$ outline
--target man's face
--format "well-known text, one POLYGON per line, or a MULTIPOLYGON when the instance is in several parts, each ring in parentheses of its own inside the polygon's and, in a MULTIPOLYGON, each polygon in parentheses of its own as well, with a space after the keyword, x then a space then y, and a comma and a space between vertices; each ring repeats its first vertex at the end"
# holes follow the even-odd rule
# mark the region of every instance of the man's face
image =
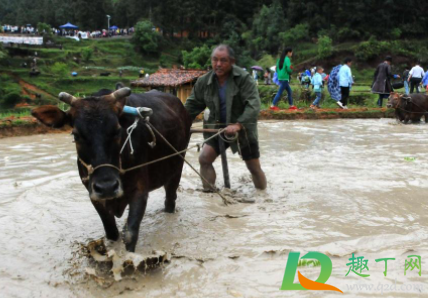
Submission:
POLYGON ((234 61, 235 60, 230 59, 228 52, 226 49, 217 49, 213 54, 212 58, 211 59, 213 69, 217 76, 220 77, 227 76, 231 71, 234 61))

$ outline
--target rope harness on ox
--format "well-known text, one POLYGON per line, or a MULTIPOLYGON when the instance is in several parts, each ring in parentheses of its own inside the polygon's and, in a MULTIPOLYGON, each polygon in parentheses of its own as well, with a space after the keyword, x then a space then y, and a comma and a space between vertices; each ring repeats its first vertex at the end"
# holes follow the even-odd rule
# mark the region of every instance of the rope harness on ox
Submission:
POLYGON ((428 112, 426 109, 424 109, 414 102, 410 96, 404 96, 400 97, 400 100, 396 106, 392 108, 398 109, 405 112, 409 113, 418 114, 427 114, 428 112), (414 105, 420 109, 424 111, 423 112, 419 112, 409 111, 402 108, 400 106, 402 99, 406 99, 407 103, 410 103, 414 105))
POLYGON ((86 184, 89 180, 91 175, 98 169, 105 167, 116 169, 121 176, 131 171, 136 170, 161 161, 174 157, 179 155, 201 179, 209 185, 213 191, 219 195, 222 199, 224 204, 228 206, 229 202, 222 194, 220 194, 214 186, 210 183, 186 160, 183 154, 194 148, 200 148, 201 145, 218 136, 226 142, 231 143, 237 140, 239 150, 240 152, 239 141, 239 134, 237 133, 233 138, 229 138, 226 136, 221 136, 225 129, 219 129, 217 133, 197 144, 184 150, 178 151, 150 122, 150 116, 153 113, 151 109, 145 108, 136 108, 138 115, 132 125, 127 128, 127 133, 128 135, 121 149, 120 156, 129 142, 131 152, 129 153, 134 154, 134 149, 132 143, 132 133, 137 127, 141 119, 148 129, 154 141, 147 143, 153 149, 156 145, 156 139, 155 132, 175 153, 165 156, 161 158, 144 163, 127 169, 123 169, 121 159, 119 156, 119 167, 112 164, 101 164, 95 167, 86 163, 79 157, 78 160, 87 170, 87 176, 81 179, 86 184))

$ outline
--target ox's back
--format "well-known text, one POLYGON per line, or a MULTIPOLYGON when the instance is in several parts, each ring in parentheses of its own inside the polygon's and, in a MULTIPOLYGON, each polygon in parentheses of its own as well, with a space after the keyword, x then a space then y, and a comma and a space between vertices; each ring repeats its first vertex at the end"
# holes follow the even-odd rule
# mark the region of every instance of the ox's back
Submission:
MULTIPOLYGON (((173 147, 179 151, 186 149, 190 138, 190 127, 192 122, 190 117, 180 100, 173 95, 157 91, 151 91, 143 94, 131 94, 127 99, 126 105, 134 107, 145 107, 153 109, 153 113, 150 117, 150 122, 168 141, 173 147)), ((153 141, 153 137, 145 124, 140 121, 132 136, 135 153, 131 156, 129 148, 125 148, 125 152, 121 155, 124 168, 128 168, 134 166, 150 161, 161 158, 174 153, 174 152, 162 139, 155 131, 156 145, 153 149, 147 144, 153 141)), ((181 174, 183 162, 181 157, 177 156, 172 158, 152 164, 147 167, 147 172, 148 186, 150 190, 156 189, 167 183, 167 178, 181 174)), ((134 123, 135 116, 123 114, 120 119, 121 126, 125 130, 134 123)), ((132 180, 135 175, 139 175, 137 170, 128 174, 132 180)), ((122 144, 125 141, 126 133, 123 133, 122 144)), ((143 173, 146 168, 142 168, 143 173)))

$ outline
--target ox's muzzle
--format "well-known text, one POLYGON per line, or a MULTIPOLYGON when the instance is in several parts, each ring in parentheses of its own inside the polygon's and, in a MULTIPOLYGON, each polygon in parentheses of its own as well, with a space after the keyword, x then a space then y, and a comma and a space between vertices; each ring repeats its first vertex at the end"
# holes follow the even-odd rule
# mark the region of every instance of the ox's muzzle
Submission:
POLYGON ((95 201, 110 200, 121 197, 123 195, 123 191, 120 179, 114 175, 112 176, 107 176, 96 178, 98 177, 94 176, 91 182, 91 187, 90 198, 95 201))

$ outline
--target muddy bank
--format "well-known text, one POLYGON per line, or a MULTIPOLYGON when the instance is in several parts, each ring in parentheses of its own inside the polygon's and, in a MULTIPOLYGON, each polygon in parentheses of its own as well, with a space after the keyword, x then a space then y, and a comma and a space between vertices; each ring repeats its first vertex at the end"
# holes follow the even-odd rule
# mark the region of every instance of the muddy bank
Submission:
POLYGON ((278 111, 264 110, 260 113, 259 119, 266 120, 274 119, 279 120, 314 120, 337 119, 372 119, 391 118, 395 118, 394 114, 394 110, 390 109, 382 108, 362 108, 360 109, 350 109, 346 110, 340 109, 319 109, 315 111, 310 109, 296 111, 282 110, 278 111))
POLYGON ((71 128, 67 128, 55 129, 47 127, 37 122, 31 121, 23 121, 18 124, 14 124, 13 122, 7 122, 3 121, 2 125, 0 127, 0 139, 3 138, 33 135, 51 133, 61 133, 71 131, 71 128))
MULTIPOLYGON (((388 109, 375 109, 364 108, 360 109, 351 109, 347 110, 337 109, 320 109, 316 111, 309 109, 298 111, 283 110, 279 111, 264 110, 260 112, 259 120, 315 120, 338 119, 371 119, 394 118, 394 110, 388 109)), ((20 136, 25 136, 39 134, 52 133, 67 132, 71 130, 70 128, 56 129, 49 128, 39 123, 34 119, 30 117, 23 119, 17 124, 10 120, 0 120, 0 138, 20 136)))

